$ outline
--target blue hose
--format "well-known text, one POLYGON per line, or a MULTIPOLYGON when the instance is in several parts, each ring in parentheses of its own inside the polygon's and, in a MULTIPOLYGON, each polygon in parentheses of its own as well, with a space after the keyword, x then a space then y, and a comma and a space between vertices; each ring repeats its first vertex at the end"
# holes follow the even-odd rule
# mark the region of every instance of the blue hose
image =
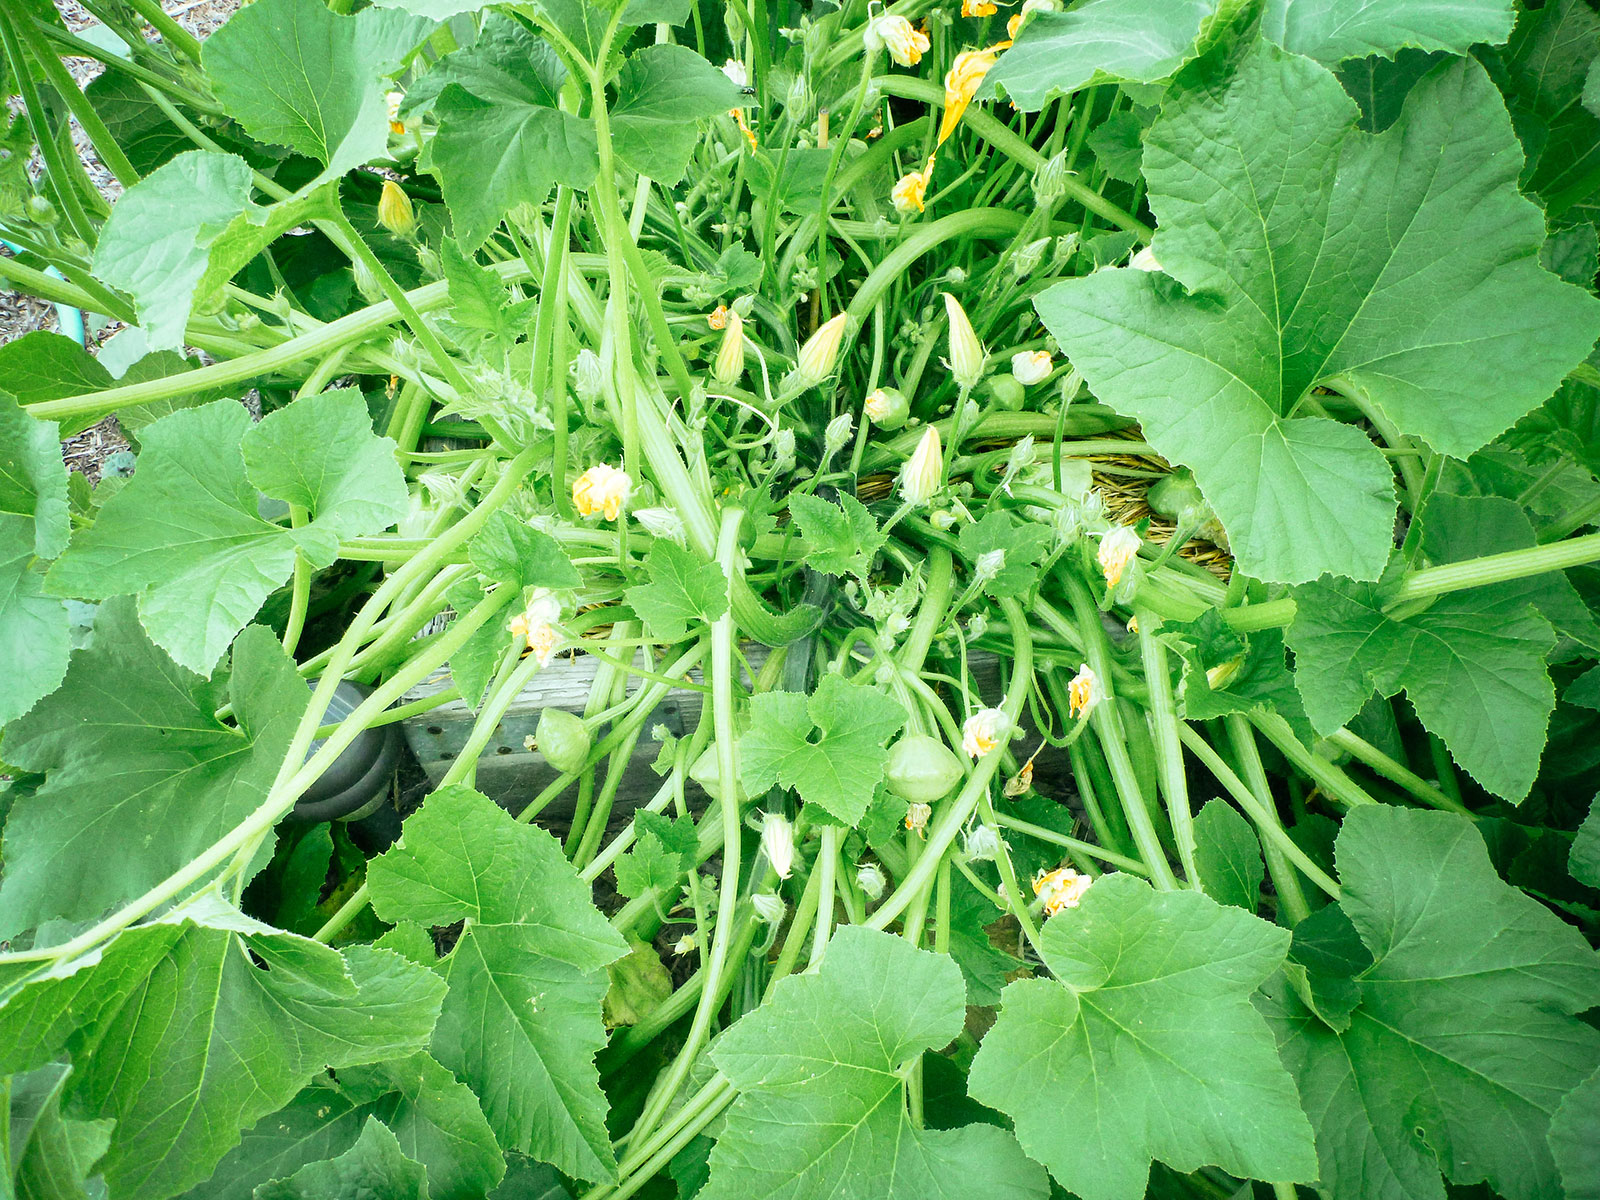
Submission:
MULTIPOLYGON (((87 346, 87 336, 85 320, 81 310, 62 304, 55 304, 55 308, 61 333, 74 339, 82 346, 87 346)), ((14 253, 20 255, 26 251, 5 239, 0 239, 2 243, 14 253)), ((66 282, 60 271, 53 267, 47 267, 47 273, 66 282)))

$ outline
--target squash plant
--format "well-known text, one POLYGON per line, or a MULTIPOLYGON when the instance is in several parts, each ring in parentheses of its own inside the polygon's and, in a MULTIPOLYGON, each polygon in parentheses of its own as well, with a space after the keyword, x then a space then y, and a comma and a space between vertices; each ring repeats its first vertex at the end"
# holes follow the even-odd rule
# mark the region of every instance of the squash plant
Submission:
POLYGON ((201 44, 151 0, 83 0, 98 25, 74 33, 44 0, 0 10, 5 89, 19 99, 0 150, 0 273, 10 286, 121 324, 97 354, 45 332, 0 347, 0 1025, 0 1195, 133 1197, 1003 1197, 1435 1197, 1476 1184, 1513 1200, 1600 1194, 1600 957, 1600 666, 1600 371, 1596 371, 1600 17, 1587 0, 1127 0, 806 4, 780 0, 253 0, 201 44), (454 702, 474 714, 468 746, 386 846, 292 819, 296 802, 361 733, 454 702), (582 713, 546 711, 534 740, 556 777, 538 793, 485 796, 476 763, 516 696, 558 656, 598 664, 582 713), (68 476, 58 443, 112 413, 137 454, 133 472, 68 476), (675 688, 699 691, 703 715, 675 737, 651 716, 675 688), (631 818, 624 769, 654 740, 656 772, 631 818), (121 186, 109 204, 75 153, 75 130, 121 186), (344 679, 371 689, 353 713, 328 719, 344 679), (62 59, 102 64, 82 89, 62 59))

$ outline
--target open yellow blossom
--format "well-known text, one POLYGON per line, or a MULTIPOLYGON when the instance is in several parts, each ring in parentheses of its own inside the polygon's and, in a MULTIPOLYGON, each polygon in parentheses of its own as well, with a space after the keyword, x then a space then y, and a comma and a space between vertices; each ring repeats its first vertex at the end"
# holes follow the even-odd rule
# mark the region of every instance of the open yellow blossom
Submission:
POLYGON ((909 804, 904 821, 905 828, 920 835, 925 834, 927 824, 931 816, 932 810, 930 804, 917 802, 909 804))
POLYGON ((535 656, 541 668, 547 665, 558 639, 554 625, 560 616, 560 603, 550 589, 540 588, 535 590, 524 611, 513 616, 507 627, 515 637, 525 640, 528 648, 535 656))
POLYGON ((1098 703, 1105 698, 1104 689, 1094 671, 1085 662, 1069 683, 1068 691, 1069 695, 1070 716, 1074 718, 1087 717, 1098 703))
POLYGON ((710 328, 714 330, 722 330, 726 327, 729 311, 727 307, 719 304, 706 318, 710 328))
POLYGON ((869 50, 881 47, 886 50, 893 61, 899 65, 907 67, 916 66, 930 47, 930 41, 926 34, 916 29, 906 17, 895 15, 882 15, 872 20, 868 26, 866 39, 869 50))
POLYGON ((970 757, 982 759, 1010 738, 1011 722, 1004 710, 996 708, 987 708, 979 711, 967 719, 963 727, 962 749, 970 757))
POLYGON ((579 514, 586 517, 603 512, 606 520, 617 520, 631 493, 632 482, 628 473, 602 462, 590 468, 582 474, 573 486, 573 503, 579 514))
POLYGON ((952 133, 988 71, 994 64, 999 51, 1005 47, 1003 43, 980 50, 972 49, 959 52, 945 78, 945 105, 938 136, 938 142, 941 146, 952 133))
POLYGON ((935 158, 931 155, 923 170, 911 172, 901 177, 891 189, 891 201, 896 211, 902 214, 924 211, 925 196, 934 168, 935 158))
POLYGON ((990 16, 997 12, 997 5, 986 0, 963 0, 961 7, 961 16, 971 18, 978 18, 990 16))
POLYGON ((1092 876, 1082 875, 1071 868, 1063 867, 1049 872, 1041 872, 1032 881, 1033 893, 1042 899, 1045 913, 1052 916, 1067 908, 1076 908, 1094 881, 1092 876))
POLYGON ((1108 586, 1115 587, 1121 580, 1127 565, 1136 555, 1142 541, 1134 530, 1126 526, 1119 526, 1103 536, 1097 556, 1098 563, 1108 586))

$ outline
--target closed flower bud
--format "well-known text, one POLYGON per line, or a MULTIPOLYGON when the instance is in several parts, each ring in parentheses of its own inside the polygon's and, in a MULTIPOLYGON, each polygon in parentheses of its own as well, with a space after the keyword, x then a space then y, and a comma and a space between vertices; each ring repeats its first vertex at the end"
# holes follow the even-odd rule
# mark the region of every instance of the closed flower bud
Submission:
POLYGON ((892 187, 890 197, 894 209, 903 215, 924 212, 926 191, 931 181, 935 159, 931 155, 923 170, 910 172, 900 178, 892 187))
POLYGON ((776 926, 782 922, 786 913, 786 905, 779 896, 767 892, 760 892, 752 896, 752 904, 759 920, 768 926, 776 926))
POLYGON ((1005 566, 1006 560, 1006 551, 1002 548, 996 548, 980 555, 974 569, 974 575, 978 580, 987 581, 992 580, 998 576, 1005 566))
POLYGON ((376 276, 364 260, 357 258, 350 263, 357 292, 367 301, 375 303, 384 299, 383 289, 376 276))
POLYGON ((693 953, 697 948, 696 940, 693 934, 685 934, 673 944, 672 949, 674 956, 681 957, 693 953))
POLYGON ((780 879, 788 879, 792 872, 795 851, 793 829, 788 819, 780 813, 765 813, 762 820, 761 833, 761 846, 780 879))
POLYGON ((985 757, 1009 739, 1012 726, 1009 718, 1003 710, 996 708, 987 708, 979 711, 968 718, 963 727, 963 737, 962 748, 969 757, 978 758, 985 757))
POLYGON ((1160 272, 1164 269, 1156 256, 1152 247, 1146 246, 1133 255, 1129 262, 1128 266, 1133 269, 1149 272, 1160 272))
POLYGON ((617 520, 631 493, 632 481, 627 473, 602 462, 590 468, 582 474, 573 486, 573 503, 580 516, 586 517, 603 512, 606 520, 617 520))
POLYGON ((1121 580, 1127 565, 1136 555, 1141 543, 1139 536, 1131 527, 1119 526, 1103 535, 1097 555, 1097 560, 1108 587, 1115 587, 1121 580))
POLYGON ((1030 386, 1044 382, 1052 374, 1053 366, 1051 357, 1047 351, 1039 350, 1030 352, 1025 351, 1014 354, 1011 360, 1012 375, 1022 384, 1030 386))
POLYGON ((1033 198, 1042 206, 1051 206, 1065 195, 1065 181, 1070 172, 1066 166, 1067 151, 1062 151, 1044 162, 1035 169, 1032 182, 1033 198))
POLYGON ((724 315, 723 335, 713 368, 713 376, 722 385, 731 386, 741 377, 744 367, 744 336, 742 330, 743 321, 736 310, 727 310, 724 315))
POLYGON ((674 509, 663 507, 637 509, 632 515, 651 536, 672 541, 681 546, 686 546, 686 530, 681 516, 674 509))
POLYGON ((909 20, 902 16, 894 15, 882 15, 869 22, 865 36, 866 45, 870 50, 885 49, 896 64, 907 67, 916 66, 930 46, 928 37, 914 28, 909 20))
POLYGON ((744 64, 735 59, 728 59, 722 67, 722 73, 736 86, 742 88, 749 86, 749 79, 748 72, 744 64))
POLYGON ((901 469, 900 486, 904 502, 912 506, 924 505, 942 487, 944 470, 941 439, 937 427, 930 424, 926 428, 923 436, 912 456, 901 469))
POLYGON ((909 403, 903 394, 896 388, 878 388, 867 397, 863 407, 864 415, 876 425, 885 430, 897 429, 904 425, 909 415, 909 403))
POLYGON ((853 433, 853 421, 850 413, 842 413, 829 422, 825 429, 824 440, 824 458, 831 458, 847 445, 853 433))
POLYGON ((796 438, 793 430, 786 428, 778 431, 773 440, 773 463, 775 472, 782 473, 792 469, 796 461, 796 438))
POLYGON ((949 366, 953 377, 961 388, 969 389, 976 385, 983 373, 986 354, 963 308, 951 293, 945 292, 943 296, 949 325, 949 366))
POLYGON ((1068 684, 1070 716, 1074 718, 1087 718, 1093 710, 1105 697, 1104 689, 1094 671, 1085 663, 1068 684))
POLYGON ((604 385, 604 375, 601 362, 597 354, 589 348, 583 348, 578 352, 572 368, 574 391, 585 403, 594 404, 601 396, 604 385))
POLYGON ((415 232, 416 220, 412 203, 402 188, 393 180, 385 179, 382 186, 378 207, 378 218, 381 225, 390 232, 402 237, 409 237, 415 232))
POLYGON ((867 863, 859 866, 856 877, 857 884, 868 898, 874 900, 880 899, 885 890, 887 881, 881 868, 875 863, 867 863))
POLYGON ((1213 690, 1221 690, 1228 685, 1244 663, 1244 658, 1239 656, 1207 669, 1206 674, 1207 686, 1213 690))
POLYGON ((1026 278, 1039 268, 1043 260, 1045 252, 1050 246, 1051 238, 1041 238, 1029 243, 1018 250, 1011 259, 1011 269, 1016 278, 1020 280, 1026 278))
POLYGON ((840 313, 817 329, 800 349, 795 373, 796 381, 806 387, 816 386, 828 378, 836 365, 848 318, 847 314, 840 313))

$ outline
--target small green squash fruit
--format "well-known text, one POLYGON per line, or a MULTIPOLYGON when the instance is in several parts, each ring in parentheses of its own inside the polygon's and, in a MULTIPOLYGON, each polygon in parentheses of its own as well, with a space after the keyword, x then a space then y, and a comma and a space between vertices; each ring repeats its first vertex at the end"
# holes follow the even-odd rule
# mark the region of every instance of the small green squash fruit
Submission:
MULTIPOLYGON (((716 742, 711 742, 699 755, 689 769, 689 777, 703 788, 710 796, 719 801, 724 799, 716 742)), ((748 800, 748 796, 741 782, 736 780, 734 789, 737 802, 742 804, 748 800)))
POLYGON ((592 737, 584 721, 573 713, 557 708, 548 707, 542 710, 535 734, 536 745, 547 761, 554 767, 565 774, 574 774, 582 770, 592 750, 592 737))
POLYGON ((896 795, 912 803, 932 803, 947 795, 964 776, 962 764, 953 752, 940 740, 924 734, 911 734, 902 738, 889 749, 885 770, 888 787, 896 795))

